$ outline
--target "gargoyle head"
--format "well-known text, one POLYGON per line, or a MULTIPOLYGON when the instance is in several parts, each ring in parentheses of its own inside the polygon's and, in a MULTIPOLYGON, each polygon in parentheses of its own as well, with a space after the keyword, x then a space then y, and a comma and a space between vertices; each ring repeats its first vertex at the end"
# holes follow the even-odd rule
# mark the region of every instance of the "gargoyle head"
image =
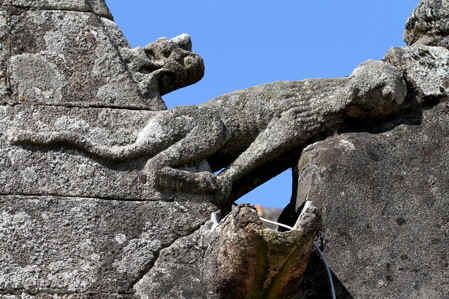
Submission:
POLYGON ((190 36, 186 34, 182 34, 170 40, 163 38, 151 43, 144 47, 138 47, 131 49, 123 48, 121 53, 128 67, 138 84, 141 91, 144 96, 160 96, 175 90, 195 83, 203 77, 204 73, 204 66, 203 59, 197 54, 191 52, 192 46, 190 36))
POLYGON ((370 60, 357 67, 349 78, 348 82, 340 95, 344 105, 346 114, 351 117, 358 118, 366 117, 371 118, 383 117, 399 111, 401 108, 405 107, 404 103, 407 93, 407 86, 401 71, 387 62, 370 60))

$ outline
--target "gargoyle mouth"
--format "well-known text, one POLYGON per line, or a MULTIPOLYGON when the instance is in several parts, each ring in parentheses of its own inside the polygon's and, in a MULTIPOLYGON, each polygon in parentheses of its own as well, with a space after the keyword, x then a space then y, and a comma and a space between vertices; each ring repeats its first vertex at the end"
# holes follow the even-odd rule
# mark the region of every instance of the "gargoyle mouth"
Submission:
POLYGON ((159 87, 159 91, 161 95, 163 95, 178 88, 179 88, 176 83, 177 79, 177 72, 175 71, 164 68, 160 68, 158 69, 157 69, 151 73, 154 79, 155 80, 156 80, 159 87))
POLYGON ((145 74, 150 74, 157 71, 157 70, 161 69, 161 66, 158 65, 150 62, 147 62, 145 65, 141 66, 138 70, 138 72, 145 74))
POLYGON ((159 84, 160 94, 165 94, 178 88, 176 82, 176 75, 173 71, 163 70, 160 74, 157 79, 159 84))

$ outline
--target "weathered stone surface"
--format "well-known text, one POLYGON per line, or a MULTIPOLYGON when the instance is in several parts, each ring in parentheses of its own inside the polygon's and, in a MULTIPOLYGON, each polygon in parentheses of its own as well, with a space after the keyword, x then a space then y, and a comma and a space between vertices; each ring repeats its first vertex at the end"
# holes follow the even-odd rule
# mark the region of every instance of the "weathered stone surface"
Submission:
MULTIPOLYGON (((412 47, 392 48, 383 59, 403 71, 408 87, 408 100, 426 109, 404 114, 387 123, 353 123, 361 130, 370 130, 378 133, 348 133, 311 145, 304 150, 298 166, 298 192, 292 203, 297 211, 306 199, 319 203, 323 209, 325 239, 327 244, 326 253, 336 276, 343 286, 340 298, 445 298, 449 291, 448 260, 446 246, 449 240, 448 219, 449 201, 446 195, 448 183, 445 173, 449 170, 446 155, 449 132, 448 95, 448 50, 444 48, 416 45, 412 47)), ((305 279, 325 279, 316 275, 316 270, 309 269, 305 279)), ((309 293, 323 296, 322 291, 309 284, 309 293)))
POLYGON ((209 245, 207 241, 208 237, 215 228, 212 221, 209 221, 191 235, 180 238, 170 246, 161 250, 158 260, 151 269, 142 278, 135 286, 136 295, 140 298, 159 298, 163 299, 178 298, 207 298, 207 289, 203 278, 204 264, 203 266, 204 255, 209 245))
POLYGON ((191 52, 191 41, 188 35, 181 35, 171 40, 161 39, 146 46, 130 49, 126 39, 113 21, 89 12, 62 10, 44 10, 36 3, 38 9, 28 9, 28 5, 8 6, 0 6, 0 42, 0 103, 26 103, 53 105, 92 107, 114 107, 155 110, 167 109, 160 96, 169 92, 194 83, 201 79, 204 73, 204 65, 200 56, 191 52))
POLYGON ((52 146, 56 143, 64 144, 67 148, 76 147, 91 155, 102 159, 122 161, 140 158, 147 160, 142 172, 151 179, 151 184, 160 190, 214 195, 218 204, 229 207, 239 196, 263 183, 263 179, 268 179, 291 166, 296 157, 294 153, 310 143, 332 134, 346 125, 345 120, 350 117, 364 120, 391 115, 405 108, 406 85, 401 72, 390 64, 379 61, 367 61, 355 69, 352 75, 346 78, 305 80, 296 82, 274 82, 227 94, 200 105, 179 107, 162 112, 147 122, 146 126, 139 130, 138 137, 133 143, 118 147, 105 147, 91 139, 70 131, 45 133, 32 130, 16 130, 10 136, 10 144, 23 145, 52 146), (192 172, 179 169, 186 165, 194 165, 205 159, 209 162, 212 171, 192 172), (261 179, 241 185, 241 180, 255 177, 261 179), (224 169, 217 175, 213 172, 224 169))
POLYGON ((7 61, 10 56, 9 41, 9 30, 7 25, 8 15, 6 11, 0 9, 0 98, 2 99, 9 95, 10 91, 7 73, 7 61))
POLYGON ((422 0, 407 21, 404 37, 405 42, 410 46, 416 44, 435 46, 440 46, 449 48, 449 2, 446 0, 422 0))
POLYGON ((123 60, 127 63, 127 67, 133 76, 133 78, 138 84, 141 94, 146 98, 151 98, 155 95, 163 95, 175 90, 195 83, 203 77, 204 73, 204 64, 202 58, 198 55, 191 52, 192 48, 192 44, 190 36, 186 34, 182 34, 170 40, 165 38, 161 38, 150 44, 144 47, 138 47, 131 49, 124 47, 120 49, 123 60))
POLYGON ((44 10, 65 10, 70 11, 91 12, 104 17, 112 19, 112 16, 108 8, 103 0, 0 0, 0 8, 7 8, 12 6, 16 7, 25 8, 30 8, 44 10))
POLYGON ((0 299, 141 299, 136 297, 133 295, 126 295, 109 293, 93 294, 68 294, 62 295, 64 294, 53 293, 41 292, 38 294, 30 294, 25 292, 19 293, 17 294, 0 294, 0 299))
POLYGON ((156 112, 148 111, 165 109, 160 95, 200 80, 204 72, 203 60, 191 51, 191 39, 185 34, 171 40, 161 39, 144 47, 131 49, 101 0, 83 1, 20 0, 0 2, 0 126, 0 269, 0 298, 305 298, 311 294, 299 285, 309 258, 317 226, 299 221, 301 229, 286 233, 274 232, 263 227, 254 208, 237 207, 220 223, 206 222, 215 207, 208 202, 219 197, 228 204, 291 165, 303 147, 341 130, 378 132, 343 134, 307 147, 301 158, 298 174, 298 191, 290 207, 295 215, 305 199, 313 200, 324 208, 326 251, 336 274, 342 283, 338 289, 345 298, 391 298, 444 298, 449 287, 447 246, 449 231, 446 149, 449 118, 447 70, 448 50, 418 44, 445 45, 444 27, 424 30, 429 18, 420 19, 426 5, 432 6, 433 26, 445 19, 446 1, 424 1, 409 21, 410 47, 392 49, 382 62, 369 61, 361 65, 347 78, 306 80, 299 82, 275 82, 228 94, 201 105, 156 112))
MULTIPOLYGON (((449 140, 449 123, 448 102, 444 101, 431 109, 423 111, 419 125, 402 124, 387 132, 375 134, 365 133, 348 133, 311 145, 304 150, 299 165, 299 179, 297 208, 306 197, 323 208, 323 225, 326 243, 326 254, 333 270, 354 298, 446 298, 449 291, 449 258, 447 248, 449 241, 449 183, 447 176, 449 165, 447 156, 449 140)), ((420 115, 410 115, 414 123, 420 115)), ((410 121, 404 117, 404 123, 410 121)))
POLYGON ((158 259, 153 268, 135 286, 137 296, 143 298, 292 298, 299 293, 302 274, 307 264, 308 258, 312 250, 312 241, 319 227, 320 219, 315 208, 311 208, 300 217, 296 226, 297 230, 281 233, 266 228, 258 218, 256 210, 252 207, 238 206, 217 225, 210 221, 190 236, 179 239, 171 246, 162 250, 158 259))
POLYGON ((34 194, 110 198, 126 200, 153 200, 161 198, 160 194, 149 186, 139 181, 137 171, 142 168, 143 161, 138 161, 115 164, 93 159, 80 152, 65 149, 49 150, 45 148, 27 147, 29 148, 10 146, 6 139, 6 133, 13 133, 15 129, 20 128, 38 132, 69 130, 92 138, 106 145, 123 144, 132 142, 136 137, 136 128, 142 127, 147 119, 154 115, 154 112, 117 109, 93 109, 56 107, 31 105, 19 105, 15 106, 0 106, 0 166, 0 194, 34 194))
POLYGON ((103 1, 1 1, 0 6, 0 199, 0 210, 3 214, 0 223, 0 298, 135 298, 133 286, 153 265, 162 249, 182 237, 191 234, 205 222, 215 208, 204 195, 161 193, 142 181, 138 174, 144 163, 138 160, 119 163, 92 158, 75 149, 11 146, 6 137, 19 128, 35 132, 72 131, 101 142, 106 146, 129 144, 136 139, 139 128, 158 113, 150 111, 166 109, 160 95, 200 80, 204 72, 202 58, 191 52, 190 36, 183 35, 172 40, 161 40, 149 45, 140 52, 131 48, 111 17, 103 1), (150 57, 149 50, 156 54, 164 57, 150 57))
POLYGON ((431 105, 437 100, 449 94, 449 50, 442 47, 433 47, 418 45, 415 46, 399 48, 395 47, 389 50, 385 56, 384 60, 394 65, 402 71, 407 82, 410 92, 409 94, 414 97, 414 101, 424 105, 431 105))
MULTIPOLYGON (((147 157, 132 160, 112 161, 99 158, 73 148, 64 147, 57 144, 51 147, 33 146, 22 147, 12 146, 7 139, 12 137, 20 130, 50 134, 54 132, 62 132, 69 131, 109 147, 124 145, 134 142, 139 133, 139 128, 143 127, 148 120, 158 115, 158 112, 100 108, 86 108, 28 105, 18 105, 14 106, 0 106, 0 194, 52 195, 90 197, 127 200, 170 200, 176 195, 172 191, 166 190, 162 193, 156 189, 139 175, 146 162, 147 157)), ((176 193, 177 200, 197 198, 210 199, 210 195, 176 193)))
POLYGON ((147 103, 139 92, 138 88, 120 55, 118 48, 127 46, 124 39, 116 39, 118 30, 111 21, 93 14, 76 12, 15 9, 8 12, 9 46, 9 56, 7 67, 12 101, 57 105, 76 106, 140 107, 156 110, 165 108, 159 97, 152 103, 147 103))
POLYGON ((95 199, 30 196, 1 196, 0 201, 1 218, 0 223, 0 263, 2 269, 0 275, 0 289, 3 294, 19 295, 23 292, 30 294, 59 294, 74 295, 94 294, 95 298, 126 298, 117 295, 132 296, 134 285, 154 264, 163 248, 169 247, 174 241, 193 232, 206 222, 214 207, 204 202, 139 202, 107 201, 95 199))
MULTIPOLYGON (((157 192, 139 173, 146 165, 149 154, 141 158, 129 157, 116 162, 85 151, 82 147, 88 140, 96 142, 105 148, 117 148, 160 133, 159 128, 151 126, 152 119, 160 119, 165 108, 161 95, 198 81, 205 74, 202 58, 191 52, 192 44, 189 35, 181 35, 171 40, 161 39, 144 47, 130 49, 122 33, 112 21, 109 11, 102 0, 44 1, 0 1, 0 214, 0 298, 177 298, 180 290, 188 297, 196 292, 211 297, 207 286, 213 286, 213 298, 228 296, 226 289, 230 283, 238 287, 238 278, 247 275, 252 268, 242 268, 242 261, 259 267, 258 275, 248 285, 244 283, 236 289, 242 295, 256 285, 274 296, 282 294, 288 285, 297 287, 310 255, 312 239, 318 228, 316 213, 304 213, 297 230, 289 233, 279 233, 264 229, 254 209, 242 208, 242 213, 235 212, 218 226, 204 224, 216 207, 210 203, 212 195, 205 193, 191 194, 166 190, 157 192), (55 144, 15 146, 10 143, 20 131, 43 136, 66 131, 81 137, 82 141, 75 147, 62 146, 63 141, 55 144), (229 259, 221 247, 227 242, 226 233, 233 233, 233 258, 229 259), (201 256, 202 264, 188 259, 197 255, 201 256), (257 246, 247 248, 247 237, 257 246), (222 269, 225 276, 215 274, 222 269), (265 275, 265 265, 270 272, 265 275), (169 274, 163 267, 171 268, 169 274), (140 130, 149 123, 147 130, 140 130), (266 251, 259 254, 259 247, 266 251)), ((201 157, 194 161, 186 160, 175 167, 198 175, 198 166, 211 171, 201 157)), ((167 136, 177 135, 170 129, 162 132, 167 136)), ((326 80, 322 82, 344 82, 348 80, 326 80)), ((207 113, 202 119, 209 121, 207 113)), ((179 115, 185 120, 189 115, 179 115)))

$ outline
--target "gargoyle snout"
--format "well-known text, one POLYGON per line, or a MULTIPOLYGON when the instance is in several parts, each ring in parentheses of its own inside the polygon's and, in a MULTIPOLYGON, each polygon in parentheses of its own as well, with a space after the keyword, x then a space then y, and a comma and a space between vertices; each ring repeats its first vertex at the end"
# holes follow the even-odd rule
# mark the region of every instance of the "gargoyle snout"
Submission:
POLYGON ((198 82, 204 76, 204 66, 203 59, 197 54, 178 49, 176 49, 172 56, 172 61, 162 68, 167 71, 160 77, 159 83, 160 91, 162 95, 176 89, 184 87, 198 82))
POLYGON ((191 65, 195 64, 195 60, 194 58, 190 56, 186 56, 184 59, 184 66, 187 67, 191 66, 191 65))
POLYGON ((190 85, 200 80, 204 74, 204 64, 202 58, 195 53, 191 52, 192 44, 190 36, 186 34, 182 34, 172 39, 162 38, 144 47, 144 55, 145 57, 143 65, 139 70, 143 72, 152 74, 152 80, 157 80, 160 94, 163 95, 174 90, 190 85))
POLYGON ((204 73, 204 64, 203 60, 199 55, 191 53, 191 54, 184 57, 183 61, 183 65, 184 65, 186 69, 191 69, 193 68, 197 70, 199 76, 200 75, 202 77, 204 73))

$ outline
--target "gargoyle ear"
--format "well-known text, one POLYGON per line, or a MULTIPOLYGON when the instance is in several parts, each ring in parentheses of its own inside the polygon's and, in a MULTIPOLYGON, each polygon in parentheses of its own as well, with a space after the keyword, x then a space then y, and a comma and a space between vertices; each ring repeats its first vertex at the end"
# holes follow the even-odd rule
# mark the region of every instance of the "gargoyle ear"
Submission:
POLYGON ((192 51, 192 44, 190 35, 184 33, 171 39, 171 41, 177 45, 181 48, 187 51, 192 51))

